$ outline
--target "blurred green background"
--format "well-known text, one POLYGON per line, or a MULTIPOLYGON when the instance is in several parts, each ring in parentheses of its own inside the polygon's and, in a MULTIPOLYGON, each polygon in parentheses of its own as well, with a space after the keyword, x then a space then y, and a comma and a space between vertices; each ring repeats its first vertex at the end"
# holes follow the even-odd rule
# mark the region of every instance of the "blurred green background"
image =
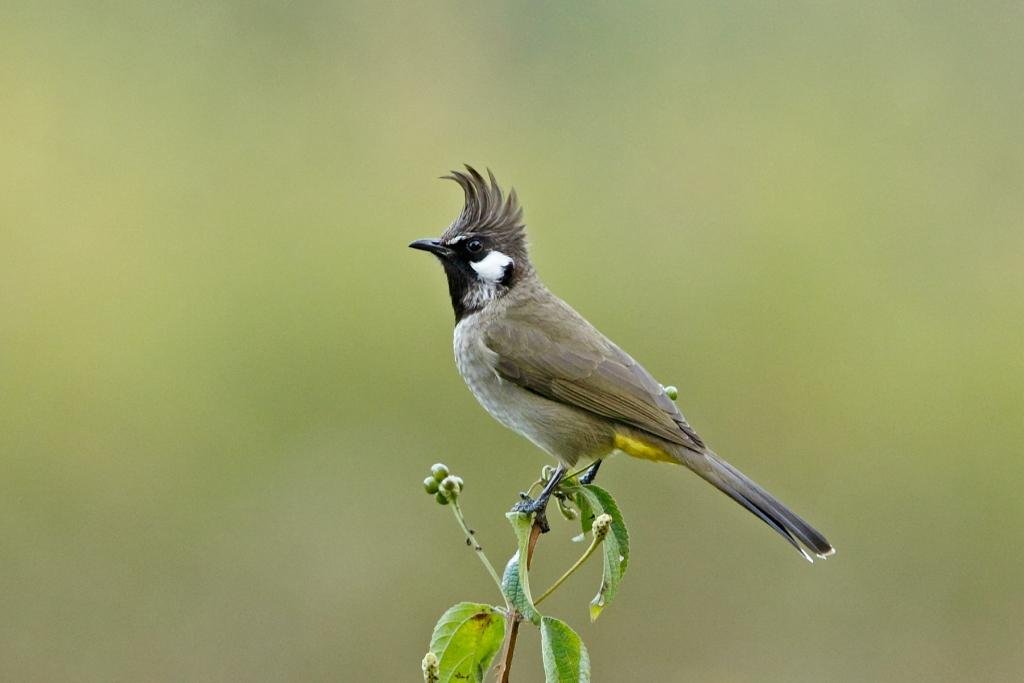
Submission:
MULTIPOLYGON (((467 480, 466 511, 496 563, 514 547, 503 513, 548 458, 486 416, 462 385, 451 360, 451 313, 440 267, 405 244, 440 232, 462 207, 458 187, 435 178, 464 161, 490 168, 522 197, 538 269, 549 285, 680 394, 685 415, 717 450, 829 534, 839 555, 812 568, 751 516, 682 469, 615 459, 601 473, 632 525, 632 566, 615 604, 592 626, 585 608, 599 581, 594 565, 546 605, 583 635, 598 681, 1019 680, 1024 672, 1024 502, 1021 498, 1024 377, 1024 14, 1019 3, 584 3, 10 3, 0 13, 0 676, 9 681, 416 680, 434 619, 455 600, 500 600, 448 515, 419 489, 430 463, 443 459, 467 480)), ((546 584, 579 552, 572 525, 557 522, 538 550, 537 583, 546 584)), ((541 680, 535 630, 524 631, 515 670, 519 681, 541 680)))

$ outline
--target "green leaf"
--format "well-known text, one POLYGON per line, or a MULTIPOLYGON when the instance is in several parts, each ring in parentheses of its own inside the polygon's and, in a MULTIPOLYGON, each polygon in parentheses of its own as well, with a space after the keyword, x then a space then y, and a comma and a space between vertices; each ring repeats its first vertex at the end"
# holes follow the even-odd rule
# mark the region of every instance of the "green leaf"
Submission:
POLYGON ((613 519, 612 533, 619 544, 619 548, 621 556, 621 568, 624 573, 629 559, 629 535, 624 520, 615 500, 608 491, 594 484, 588 484, 581 487, 594 499, 599 500, 598 510, 589 519, 585 530, 589 531, 595 517, 603 512, 609 514, 613 519))
POLYGON ((590 683, 590 665, 588 652, 578 635, 565 623, 552 617, 543 617, 540 623, 542 651, 546 683, 590 683))
POLYGON ((497 608, 478 603, 462 602, 452 606, 439 618, 432 635, 430 649, 439 659, 439 682, 446 683, 453 681, 482 681, 500 647, 504 637, 505 625, 504 616, 497 608))
POLYGON ((529 584, 529 579, 525 559, 528 555, 528 548, 533 522, 533 516, 518 512, 510 512, 505 515, 513 526, 517 539, 518 549, 506 565, 502 579, 502 591, 510 603, 525 617, 535 624, 540 624, 541 615, 534 606, 529 584))
POLYGON ((619 509, 611 494, 597 485, 588 484, 579 486, 572 490, 573 497, 580 510, 581 525, 584 533, 591 531, 594 519, 602 513, 609 514, 613 519, 610 532, 602 544, 603 563, 602 582, 600 589, 590 604, 591 621, 596 620, 605 606, 610 603, 616 594, 628 564, 629 554, 629 540, 628 531, 619 509))
POLYGON ((573 499, 579 511, 579 518, 581 529, 583 533, 572 540, 577 541, 584 541, 585 535, 591 531, 593 523, 600 511, 595 512, 589 504, 587 496, 583 490, 583 486, 581 485, 570 490, 573 499))

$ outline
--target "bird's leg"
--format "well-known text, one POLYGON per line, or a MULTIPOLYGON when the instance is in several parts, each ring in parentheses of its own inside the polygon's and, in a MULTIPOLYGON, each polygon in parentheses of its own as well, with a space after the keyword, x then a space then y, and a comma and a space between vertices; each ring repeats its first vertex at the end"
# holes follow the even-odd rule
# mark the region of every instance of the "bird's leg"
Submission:
POLYGON ((545 514, 548 501, 566 473, 566 467, 560 464, 552 473, 544 488, 536 499, 531 499, 524 495, 524 499, 513 507, 513 511, 522 512, 528 514, 535 514, 535 519, 542 531, 546 533, 550 529, 545 514))
POLYGON ((586 470, 580 478, 579 482, 584 485, 593 483, 596 478, 599 469, 603 460, 598 459, 586 470))

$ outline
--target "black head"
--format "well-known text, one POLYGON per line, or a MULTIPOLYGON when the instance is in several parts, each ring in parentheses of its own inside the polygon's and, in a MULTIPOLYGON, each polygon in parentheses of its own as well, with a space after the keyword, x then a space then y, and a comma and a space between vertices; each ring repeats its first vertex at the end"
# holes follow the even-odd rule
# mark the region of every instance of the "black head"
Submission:
POLYGON ((447 275, 450 293, 457 320, 482 308, 490 301, 507 293, 531 268, 527 255, 525 227, 522 222, 522 212, 513 189, 505 198, 492 173, 488 171, 489 183, 472 167, 466 166, 467 172, 455 171, 443 178, 454 180, 464 189, 465 205, 459 216, 440 238, 416 240, 410 247, 433 253, 441 261, 447 275))

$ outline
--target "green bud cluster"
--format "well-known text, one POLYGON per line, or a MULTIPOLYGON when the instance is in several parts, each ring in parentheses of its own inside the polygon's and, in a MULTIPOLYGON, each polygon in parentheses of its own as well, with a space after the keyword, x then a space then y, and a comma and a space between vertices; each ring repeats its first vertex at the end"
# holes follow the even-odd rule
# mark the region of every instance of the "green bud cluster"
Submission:
POLYGON ((464 480, 460 477, 451 475, 447 466, 441 463, 437 463, 431 467, 431 475, 424 479, 423 484, 426 493, 435 497, 436 502, 442 505, 446 505, 460 493, 464 487, 464 480))
POLYGON ((606 513, 602 513, 596 517, 592 524, 593 533, 597 539, 602 539, 607 535, 613 521, 612 516, 606 513))
POLYGON ((425 683, 436 683, 440 680, 439 669, 440 662, 437 656, 432 652, 427 652, 422 661, 421 666, 425 683))

